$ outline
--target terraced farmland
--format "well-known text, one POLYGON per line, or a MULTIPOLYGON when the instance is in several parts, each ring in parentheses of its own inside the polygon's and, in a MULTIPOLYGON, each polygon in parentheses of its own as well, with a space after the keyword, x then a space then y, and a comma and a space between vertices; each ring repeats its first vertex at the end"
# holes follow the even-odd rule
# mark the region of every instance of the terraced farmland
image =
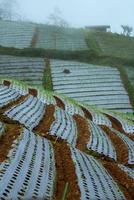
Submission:
POLYGON ((112 110, 116 110, 126 112, 132 112, 132 107, 130 104, 129 98, 127 93, 121 80, 119 71, 115 68, 108 67, 104 66, 99 66, 88 64, 76 62, 57 60, 51 60, 51 67, 53 86, 54 91, 64 94, 74 99, 88 104, 97 106, 101 108, 104 108, 112 110))
MULTIPOLYGON (((127 112, 132 112, 132 107, 130 103, 128 95, 121 80, 119 71, 115 68, 93 65, 72 61, 50 60, 50 65, 41 58, 19 57, 14 56, 0 55, 0 200, 18 199, 25 200, 29 199, 52 200, 134 200, 134 122, 132 114, 126 114, 118 113, 118 111, 127 112), (47 76, 52 79, 54 92, 44 91, 44 78, 47 84, 47 76), (51 76, 47 70, 49 66, 51 69, 51 76)), ((81 29, 67 28, 60 28, 52 26, 18 22, 0 21, 0 45, 7 47, 13 47, 22 49, 26 47, 72 51, 89 49, 85 41, 84 31, 81 29)), ((112 44, 99 39, 98 44, 101 40, 101 46, 103 53, 108 52, 108 55, 115 54, 114 49, 105 47, 112 44)), ((126 55, 126 51, 122 51, 125 41, 121 46, 117 44, 119 50, 116 56, 121 56, 121 51, 124 58, 126 55)), ((129 57, 133 56, 132 49, 132 45, 130 45, 127 52, 129 57)), ((34 52, 42 53, 42 50, 30 49, 34 52)))
MULTIPOLYGON (((31 94, 28 86, 25 85, 25 88, 18 83, 10 80, 10 84, 6 85, 9 80, 2 80, 0 87, 0 97, 5 90, 7 94, 7 99, 3 105, 3 98, 0 99, 0 163, 0 199, 6 200, 11 199, 28 199, 57 200, 65 197, 68 200, 76 199, 79 200, 101 200, 134 200, 134 177, 133 173, 134 169, 134 159, 133 155, 134 149, 134 129, 130 134, 123 129, 123 125, 118 127, 119 120, 115 118, 113 120, 112 116, 116 117, 115 113, 108 111, 101 111, 72 100, 61 95, 57 97, 55 93, 42 91, 32 87, 32 91, 37 91, 31 94), (20 97, 14 99, 14 90, 20 97), (61 98, 63 102, 61 104, 61 98)), ((131 119, 126 121, 120 116, 120 120, 122 119, 124 124, 129 123, 134 125, 131 119)))
POLYGON ((42 25, 38 26, 38 39, 35 46, 37 48, 49 49, 64 50, 68 50, 72 51, 79 50, 84 50, 88 49, 87 45, 86 44, 84 30, 80 29, 70 28, 65 28, 53 26, 45 25, 42 25))
POLYGON ((42 86, 43 84, 43 79, 45 68, 45 64, 44 59, 40 58, 21 57, 10 56, 4 55, 0 55, 0 78, 5 77, 11 78, 12 79, 16 79, 24 82, 30 85, 38 86, 42 86))
POLYGON ((6 21, 0 20, 0 45, 4 47, 13 47, 21 49, 32 46, 31 45, 32 39, 34 35, 35 27, 36 27, 35 24, 30 23, 20 22, 6 21))

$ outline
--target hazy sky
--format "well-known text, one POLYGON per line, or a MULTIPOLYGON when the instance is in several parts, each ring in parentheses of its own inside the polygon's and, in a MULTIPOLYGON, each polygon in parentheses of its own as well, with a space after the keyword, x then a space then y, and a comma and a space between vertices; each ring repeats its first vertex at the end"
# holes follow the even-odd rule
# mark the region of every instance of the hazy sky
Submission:
POLYGON ((59 7, 62 13, 63 18, 68 21, 71 26, 79 27, 83 27, 87 25, 101 25, 105 24, 108 25, 110 24, 112 28, 112 31, 119 31, 120 33, 120 26, 121 24, 133 26, 134 28, 134 0, 17 0, 20 8, 20 14, 24 15, 27 19, 37 22, 45 23, 46 22, 48 17, 53 11, 55 6, 59 7))

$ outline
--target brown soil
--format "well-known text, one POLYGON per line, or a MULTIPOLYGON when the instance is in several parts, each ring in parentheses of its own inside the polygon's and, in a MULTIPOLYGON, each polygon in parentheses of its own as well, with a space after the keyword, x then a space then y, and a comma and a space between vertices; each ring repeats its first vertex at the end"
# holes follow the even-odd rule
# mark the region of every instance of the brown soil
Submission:
POLYGON ((71 154, 70 149, 66 142, 62 142, 64 141, 60 142, 59 144, 59 142, 54 145, 55 151, 56 168, 57 176, 56 182, 55 195, 54 199, 57 200, 61 200, 62 198, 63 192, 65 188, 66 183, 68 183, 68 190, 66 198, 66 200, 79 200, 80 198, 80 193, 77 181, 77 177, 75 171, 75 167, 71 157, 71 154))
POLYGON ((117 130, 121 132, 125 133, 120 122, 116 119, 113 117, 109 115, 104 113, 110 120, 112 123, 112 127, 117 130))
POLYGON ((134 141, 134 135, 126 134, 126 136, 130 138, 130 139, 134 141))
POLYGON ((25 100, 29 95, 28 94, 20 97, 16 100, 9 103, 1 108, 0 109, 0 114, 4 113, 5 112, 11 108, 12 107, 18 104, 19 104, 25 100))
POLYGON ((36 46, 36 43, 38 39, 39 33, 39 28, 37 26, 34 31, 34 33, 31 43, 30 47, 32 48, 36 46))
POLYGON ((16 140, 16 138, 20 135, 22 131, 22 127, 19 125, 11 124, 13 125, 6 124, 6 129, 4 134, 0 140, 0 162, 3 162, 7 157, 7 155, 10 149, 11 149, 11 145, 12 145, 14 140, 16 140))
POLYGON ((3 83, 4 85, 9 87, 11 83, 11 82, 7 80, 4 80, 3 83))
POLYGON ((91 114, 86 108, 82 107, 81 107, 84 113, 86 118, 90 119, 92 122, 92 115, 91 114))
POLYGON ((45 59, 44 57, 44 61, 46 64, 46 66, 50 68, 50 60, 47 56, 45 59))
POLYGON ((128 162, 128 149, 124 142, 113 132, 107 127, 103 125, 101 125, 101 127, 111 140, 116 150, 117 156, 118 163, 119 162, 125 164, 129 163, 128 162))
POLYGON ((44 71, 44 79, 43 84, 45 89, 53 91, 53 85, 51 73, 51 66, 49 57, 45 57, 44 60, 44 68, 45 66, 44 71))
POLYGON ((112 123, 112 127, 117 130, 123 133, 128 137, 134 141, 134 135, 129 134, 124 131, 121 124, 118 120, 113 117, 109 115, 105 114, 110 120, 112 123))
POLYGON ((121 188, 123 192, 126 197, 127 200, 133 200, 134 198, 134 180, 127 175, 127 173, 123 172, 118 166, 116 163, 112 163, 104 161, 102 163, 109 173, 118 184, 121 188))
POLYGON ((64 110, 65 110, 65 106, 63 102, 61 101, 63 100, 59 100, 61 99, 56 96, 54 96, 54 97, 56 101, 57 106, 64 110))
POLYGON ((76 122, 78 132, 77 147, 79 149, 82 151, 83 151, 87 148, 86 146, 90 139, 90 133, 88 123, 86 120, 87 119, 85 119, 79 115, 76 115, 76 113, 73 117, 76 122))
POLYGON ((38 93, 36 89, 32 88, 29 88, 28 90, 30 95, 35 96, 33 97, 37 97, 37 93, 38 93))
POLYGON ((33 130, 38 133, 42 136, 44 136, 48 135, 49 130, 52 123, 55 119, 54 117, 55 107, 54 105, 47 105, 46 108, 45 113, 42 119, 38 125, 38 126, 33 130))

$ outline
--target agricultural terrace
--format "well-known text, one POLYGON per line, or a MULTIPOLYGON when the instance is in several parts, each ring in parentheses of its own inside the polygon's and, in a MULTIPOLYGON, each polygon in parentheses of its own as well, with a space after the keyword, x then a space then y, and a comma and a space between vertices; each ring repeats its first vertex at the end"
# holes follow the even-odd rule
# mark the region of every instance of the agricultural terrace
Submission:
POLYGON ((50 61, 51 69, 51 73, 53 84, 53 88, 56 92, 67 95, 67 96, 79 101, 86 103, 86 104, 98 106, 100 108, 104 108, 112 110, 116 110, 124 112, 132 112, 132 106, 131 106, 128 94, 124 87, 123 83, 120 76, 120 73, 116 67, 100 66, 72 61, 52 60, 50 61))
POLYGON ((35 24, 32 23, 22 22, 8 21, 0 20, 0 45, 4 47, 12 47, 20 49, 27 48, 31 46, 32 39, 34 35, 35 29, 36 28, 35 24))
POLYGON ((60 27, 47 25, 39 25, 38 28, 38 37, 37 42, 35 46, 37 48, 49 49, 62 50, 74 51, 87 50, 88 48, 88 47, 85 40, 85 33, 83 29, 69 28, 60 27))
POLYGON ((22 81, 24 81, 24 83, 26 83, 30 85, 43 87, 43 82, 45 67, 45 62, 43 58, 37 58, 23 57, 19 57, 4 55, 0 55, 0 78, 5 77, 22 81))
POLYGON ((99 110, 97 108, 85 105, 71 99, 55 93, 41 90, 27 86, 23 87, 21 84, 11 80, 3 79, 0 83, 0 174, 0 199, 31 199, 52 200, 65 199, 70 200, 74 199, 81 200, 93 199, 114 200, 134 200, 134 123, 129 115, 129 121, 127 115, 117 114, 114 112, 99 110))

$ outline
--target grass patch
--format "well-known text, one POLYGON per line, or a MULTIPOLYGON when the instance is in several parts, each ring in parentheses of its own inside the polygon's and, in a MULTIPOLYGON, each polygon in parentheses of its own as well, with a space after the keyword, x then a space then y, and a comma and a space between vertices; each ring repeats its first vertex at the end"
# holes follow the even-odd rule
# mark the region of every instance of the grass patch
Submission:
POLYGON ((86 31, 85 35, 85 39, 87 44, 89 48, 90 49, 94 50, 98 53, 102 52, 101 51, 101 48, 99 46, 99 44, 98 44, 94 35, 94 32, 92 31, 86 31))
POLYGON ((49 91, 53 91, 53 87, 51 74, 51 70, 50 63, 49 59, 45 59, 44 62, 45 60, 45 68, 44 72, 43 85, 45 89, 49 91))
POLYGON ((133 58, 134 56, 134 37, 130 37, 122 35, 115 33, 107 32, 99 32, 96 31, 89 33, 87 38, 89 45, 93 43, 92 41, 94 41, 96 42, 96 46, 93 45, 93 48, 97 49, 96 48, 97 45, 99 47, 102 53, 103 54, 112 56, 116 56, 122 58, 133 58))
POLYGON ((121 77, 124 84, 125 88, 127 91, 129 95, 130 101, 133 108, 134 111, 134 89, 132 85, 130 80, 129 79, 127 75, 127 73, 125 69, 125 66, 118 66, 118 68, 120 72, 121 77))
POLYGON ((38 57, 45 58, 58 59, 67 60, 71 60, 89 63, 91 64, 106 65, 114 66, 121 65, 126 65, 133 66, 134 68, 134 58, 122 58, 114 56, 104 55, 103 53, 103 55, 95 50, 91 49, 87 50, 75 51, 52 50, 48 49, 48 50, 41 49, 27 48, 21 49, 2 47, 0 45, 0 54, 3 55, 23 56, 26 57, 38 57))

